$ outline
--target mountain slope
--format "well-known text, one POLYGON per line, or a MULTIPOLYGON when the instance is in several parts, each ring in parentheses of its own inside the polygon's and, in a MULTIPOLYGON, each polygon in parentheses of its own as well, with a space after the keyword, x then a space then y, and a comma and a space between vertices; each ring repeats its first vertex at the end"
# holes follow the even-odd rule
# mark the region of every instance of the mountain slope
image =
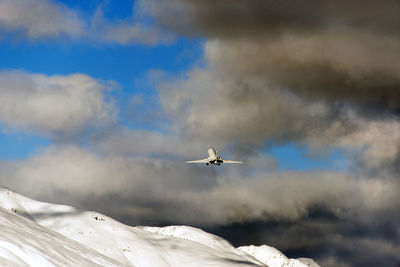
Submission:
POLYGON ((40 264, 40 266, 55 265, 94 266, 98 265, 109 266, 263 266, 290 266, 297 267, 318 265, 311 260, 298 260, 286 258, 281 252, 267 246, 234 248, 230 243, 223 239, 195 228, 185 226, 155 227, 130 227, 99 213, 79 210, 69 206, 51 204, 37 201, 24 197, 9 190, 0 188, 0 227, 6 231, 0 231, 0 264, 9 266, 12 262, 19 266, 40 264))
POLYGON ((82 244, 72 240, 60 234, 27 219, 0 208, 0 265, 7 266, 47 266, 51 265, 90 266, 121 266, 121 263, 110 258, 82 244))

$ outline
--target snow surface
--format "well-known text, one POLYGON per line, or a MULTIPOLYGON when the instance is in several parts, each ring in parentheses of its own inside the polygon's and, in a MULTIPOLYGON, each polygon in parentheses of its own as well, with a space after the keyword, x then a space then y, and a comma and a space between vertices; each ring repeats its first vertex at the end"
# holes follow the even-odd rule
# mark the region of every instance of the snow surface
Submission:
POLYGON ((198 229, 186 226, 152 227, 130 227, 104 215, 94 212, 80 210, 69 206, 46 203, 33 200, 20 195, 4 188, 0 188, 0 266, 134 266, 139 267, 188 266, 192 267, 201 266, 245 266, 296 267, 310 266, 315 267, 319 265, 310 259, 289 259, 279 251, 266 245, 258 247, 254 246, 235 248, 226 240, 198 229))

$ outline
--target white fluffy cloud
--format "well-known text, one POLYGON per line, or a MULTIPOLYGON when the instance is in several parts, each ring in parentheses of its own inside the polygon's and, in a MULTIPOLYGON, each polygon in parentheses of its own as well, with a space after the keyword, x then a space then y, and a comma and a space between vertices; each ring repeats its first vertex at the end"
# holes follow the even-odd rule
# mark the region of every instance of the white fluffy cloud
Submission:
POLYGON ((0 74, 0 122, 4 125, 12 129, 20 129, 37 132, 46 136, 72 136, 92 127, 110 124, 114 119, 114 108, 112 103, 107 102, 104 92, 107 89, 105 85, 86 75, 80 74, 75 74, 67 76, 49 76, 17 71, 2 71, 0 74))
POLYGON ((136 44, 153 45, 160 43, 170 43, 173 39, 172 35, 167 33, 159 28, 144 22, 146 15, 142 13, 140 7, 133 6, 132 15, 123 20, 115 21, 106 19, 103 15, 102 4, 93 15, 87 16, 83 16, 79 10, 70 8, 56 0, 0 0, 0 34, 17 33, 31 40, 39 40, 53 38, 57 38, 61 36, 98 43, 112 43, 122 45, 136 44))
POLYGON ((83 34, 84 24, 77 14, 77 12, 68 8, 62 4, 47 0, 0 0, 0 31, 13 31, 20 32, 31 39, 35 39, 53 37, 63 34, 74 37, 83 34))
POLYGON ((104 17, 103 11, 100 7, 94 15, 91 22, 92 30, 88 35, 94 40, 125 45, 136 43, 148 45, 153 45, 161 43, 170 43, 173 39, 172 35, 164 32, 159 28, 140 22, 140 18, 135 15, 135 10, 133 10, 133 15, 121 21, 114 22, 109 20, 104 17))

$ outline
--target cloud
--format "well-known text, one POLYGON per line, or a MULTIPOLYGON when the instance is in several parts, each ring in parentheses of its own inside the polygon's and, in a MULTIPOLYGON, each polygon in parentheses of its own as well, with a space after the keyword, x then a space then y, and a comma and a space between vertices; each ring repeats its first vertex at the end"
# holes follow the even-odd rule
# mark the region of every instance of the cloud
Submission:
MULTIPOLYGON (((334 147, 343 138, 356 133, 361 126, 358 122, 360 116, 349 107, 337 106, 321 101, 310 101, 300 97, 278 87, 273 86, 263 79, 259 79, 246 75, 237 75, 210 66, 206 68, 195 68, 187 73, 183 78, 161 82, 157 85, 163 110, 173 118, 172 126, 175 131, 180 133, 184 140, 206 143, 212 141, 220 146, 220 149, 228 148, 233 145, 237 151, 245 155, 249 155, 268 145, 290 142, 296 142, 321 149, 334 147)), ((351 147, 361 149, 366 143, 361 144, 351 147)))
POLYGON ((363 1, 356 0, 348 1, 337 1, 334 5, 329 1, 308 1, 306 5, 303 1, 282 1, 278 2, 258 0, 253 1, 239 0, 233 4, 229 1, 214 2, 193 0, 188 1, 174 0, 164 1, 152 0, 141 2, 142 9, 152 15, 162 24, 181 34, 204 36, 212 41, 207 42, 206 53, 209 62, 221 68, 236 72, 237 76, 252 75, 265 80, 270 84, 292 92, 313 101, 317 100, 350 104, 366 112, 374 114, 384 112, 397 114, 400 104, 398 95, 399 87, 399 54, 400 40, 396 30, 400 25, 398 13, 400 7, 396 1, 377 2, 373 0, 363 1))
MULTIPOLYGON (((76 206, 100 210, 119 217, 129 216, 131 223, 146 220, 152 220, 172 219, 175 215, 183 219, 185 214, 177 215, 177 206, 170 204, 184 205, 176 196, 207 190, 215 183, 215 174, 205 178, 201 169, 194 170, 187 165, 170 160, 152 159, 141 157, 128 158, 117 156, 103 156, 92 153, 75 146, 51 146, 44 152, 24 161, 18 163, 14 166, 5 166, 1 173, 8 174, 2 177, 1 184, 6 184, 17 191, 42 200, 72 204, 76 206), (133 213, 136 209, 140 213, 133 213)), ((188 208, 184 211, 191 212, 188 208)))
POLYGON ((79 207, 100 211, 132 225, 155 224, 187 224, 205 227, 240 224, 242 231, 255 222, 267 223, 268 233, 258 231, 257 236, 263 236, 261 241, 288 251, 300 250, 322 262, 332 264, 339 262, 353 267, 372 259, 377 263, 393 263, 397 258, 396 236, 388 238, 386 232, 398 228, 399 214, 398 208, 400 183, 395 177, 385 174, 374 176, 363 173, 336 171, 277 171, 272 168, 267 171, 263 167, 271 160, 262 153, 246 158, 246 165, 236 168, 222 166, 218 169, 183 164, 183 159, 192 153, 190 141, 177 140, 172 136, 155 132, 123 129, 106 135, 94 147, 100 146, 100 151, 92 152, 76 146, 52 145, 42 152, 23 161, 8 163, 0 162, 0 184, 5 185, 18 192, 40 200, 73 205, 79 207), (362 254, 375 245, 379 246, 363 260, 362 254), (350 240, 357 250, 351 245, 346 245, 350 240), (249 163, 251 170, 246 170, 249 163), (355 242, 356 237, 361 243, 355 242), (271 223, 278 226, 271 227, 271 223))
POLYGON ((107 213, 120 217, 127 216, 125 210, 148 210, 148 215, 129 213, 131 220, 142 221, 146 220, 169 221, 202 225, 224 224, 238 222, 248 222, 253 220, 294 222, 306 218, 315 207, 322 207, 339 217, 373 223, 386 222, 396 214, 397 209, 399 182, 389 177, 376 178, 332 171, 286 172, 275 172, 256 171, 245 176, 237 169, 215 170, 204 166, 195 167, 183 164, 179 161, 142 157, 129 157, 98 155, 74 146, 51 146, 42 153, 20 162, 11 167, 1 166, 9 177, 2 176, 2 184, 7 184, 14 190, 43 200, 67 203, 88 208, 100 209, 107 213), (121 209, 109 208, 112 203, 117 203, 121 209))
POLYGON ((138 43, 142 44, 153 45, 161 43, 169 43, 172 41, 172 37, 162 33, 160 31, 141 24, 123 23, 113 25, 109 25, 105 26, 104 35, 103 37, 106 42, 117 43, 117 44, 126 45, 134 43, 138 43))
MULTIPOLYGON (((244 41, 208 41, 205 46, 206 67, 196 67, 179 77, 159 81, 156 85, 159 91, 160 102, 165 112, 173 118, 175 130, 188 140, 205 142, 212 139, 223 148, 233 145, 243 153, 255 152, 267 144, 273 145, 281 143, 292 142, 307 146, 317 153, 326 149, 339 148, 364 167, 378 169, 396 166, 398 159, 400 143, 397 129, 400 125, 396 115, 397 85, 396 78, 386 80, 376 73, 384 73, 388 76, 395 77, 399 67, 387 59, 396 55, 388 47, 386 56, 376 55, 372 50, 364 54, 374 54, 362 60, 364 53, 358 54, 354 52, 345 55, 325 52, 324 46, 319 44, 319 37, 308 39, 284 38, 277 41, 272 40, 244 41), (320 72, 324 67, 324 62, 330 62, 331 68, 342 69, 348 78, 342 79, 332 78, 329 73, 320 72), (304 73, 307 65, 315 65, 315 72, 304 73), (395 85, 386 87, 386 92, 382 85, 387 82, 395 85), (376 87, 376 91, 370 87, 363 87, 364 83, 376 87), (365 80, 364 73, 369 73, 371 79, 365 80), (309 97, 307 90, 313 91, 309 97)), ((334 47, 336 43, 332 42, 329 47, 334 47)))
POLYGON ((214 68, 240 76, 245 75, 252 78, 263 80, 271 86, 278 87, 282 90, 287 90, 311 101, 324 101, 340 103, 350 105, 371 115, 379 113, 389 113, 396 114, 400 106, 398 95, 400 66, 395 59, 399 57, 400 40, 379 35, 373 35, 349 31, 351 32, 326 32, 316 35, 306 35, 290 34, 272 39, 237 41, 211 41, 206 44, 206 56, 208 61, 214 68))
POLYGON ((133 6, 132 15, 122 20, 110 20, 105 18, 103 14, 103 5, 99 6, 94 14, 83 16, 83 12, 77 9, 70 8, 56 0, 22 0, 18 1, 8 0, 0 0, 0 36, 15 33, 30 40, 38 40, 57 39, 61 37, 67 37, 74 40, 85 41, 92 43, 108 43, 121 45, 140 44, 146 45, 167 44, 171 43, 174 39, 171 34, 151 23, 149 18, 140 9, 133 6))
POLYGON ((0 32, 18 32, 30 39, 34 40, 44 38, 57 37, 61 35, 65 35, 73 37, 77 37, 83 35, 84 24, 83 20, 78 16, 77 12, 69 8, 62 4, 47 0, 21 0, 17 1, 9 0, 0 0, 0 32))
MULTIPOLYGON (((398 241, 399 201, 399 180, 389 176, 374 177, 370 176, 358 176, 352 173, 329 171, 299 171, 283 172, 258 170, 244 175, 240 171, 222 167, 217 170, 204 166, 195 167, 183 164, 179 161, 137 155, 129 157, 96 154, 75 146, 53 145, 41 153, 23 161, 10 164, 0 162, 0 183, 26 195, 40 200, 73 205, 78 207, 100 211, 132 225, 173 223, 194 225, 204 227, 213 227, 227 225, 241 225, 235 231, 235 236, 245 235, 249 238, 252 225, 257 222, 261 225, 257 229, 258 244, 267 243, 293 255, 297 250, 300 255, 308 255, 331 267, 338 262, 352 266, 364 265, 371 261, 376 265, 398 262, 399 245, 398 241)), ((241 239, 240 244, 250 241, 241 239)), ((224 235, 223 231, 218 234, 224 235)))
POLYGON ((358 131, 354 131, 350 134, 341 138, 336 138, 336 140, 331 142, 338 147, 340 147, 356 156, 359 163, 366 168, 370 168, 381 171, 386 169, 390 169, 394 167, 396 172, 398 171, 397 165, 400 152, 400 136, 399 132, 400 122, 395 119, 390 119, 369 121, 367 120, 359 119, 357 122, 358 131))
POLYGON ((319 210, 312 215, 298 222, 289 223, 277 222, 262 222, 258 221, 242 224, 233 224, 217 228, 212 228, 207 230, 219 235, 228 233, 234 242, 242 242, 239 244, 263 244, 267 240, 268 244, 277 247, 286 254, 295 257, 299 257, 304 256, 311 257, 315 260, 322 266, 396 266, 399 262, 399 247, 398 236, 393 229, 393 225, 372 225, 358 221, 354 221, 338 218, 328 212, 323 210, 319 210))
POLYGON ((331 149, 338 149, 345 154, 350 167, 344 172, 279 172, 275 170, 259 168, 226 174, 218 173, 215 186, 200 194, 190 194, 190 206, 200 218, 206 218, 211 225, 239 224, 234 234, 242 230, 247 237, 246 227, 257 222, 265 222, 264 228, 259 228, 256 237, 262 241, 293 253, 314 256, 327 266, 394 265, 398 263, 398 224, 397 207, 399 187, 398 175, 399 147, 400 73, 400 40, 397 30, 400 25, 398 1, 352 1, 288 1, 240 0, 236 1, 168 0, 140 1, 141 9, 154 17, 160 25, 182 35, 206 38, 204 49, 204 64, 173 78, 169 77, 156 83, 162 108, 172 119, 171 128, 187 142, 195 141, 205 143, 210 140, 245 157, 263 154, 266 147, 287 143, 294 143, 307 147, 312 155, 317 156, 331 149), (274 223, 279 226, 270 227, 274 223))
POLYGON ((399 6, 397 1, 378 2, 374 0, 361 1, 363 0, 337 1, 333 4, 330 0, 312 0, 307 2, 286 0, 277 2, 270 0, 239 0, 234 2, 227 0, 222 0, 217 2, 208 0, 148 0, 140 2, 141 8, 146 12, 157 18, 161 24, 168 26, 181 34, 200 35, 209 38, 236 38, 240 39, 267 35, 272 36, 286 32, 318 32, 328 28, 342 26, 357 29, 363 29, 391 34, 397 34, 397 29, 400 24, 398 14, 399 6))
POLYGON ((205 156, 207 145, 197 143, 190 143, 185 140, 171 134, 164 134, 156 131, 138 130, 131 130, 127 128, 120 128, 101 137, 95 141, 97 146, 100 148, 103 154, 112 155, 122 155, 132 157, 144 156, 149 157, 171 157, 171 159, 177 159, 181 157, 197 156, 198 157, 205 156))
POLYGON ((141 11, 135 11, 135 5, 132 16, 120 21, 111 21, 105 18, 104 16, 102 7, 99 7, 91 20, 91 32, 87 34, 94 40, 109 43, 115 43, 121 45, 126 45, 134 43, 147 45, 168 44, 172 42, 173 40, 172 34, 167 33, 164 31, 148 22, 144 22, 143 15, 139 16, 138 13, 141 11))
POLYGON ((106 85, 86 75, 80 74, 75 74, 67 76, 49 76, 19 71, 0 71, 0 122, 10 129, 32 131, 46 136, 55 138, 73 136, 93 127, 108 125, 113 122, 115 113, 114 108, 112 103, 107 101, 105 93, 106 85))

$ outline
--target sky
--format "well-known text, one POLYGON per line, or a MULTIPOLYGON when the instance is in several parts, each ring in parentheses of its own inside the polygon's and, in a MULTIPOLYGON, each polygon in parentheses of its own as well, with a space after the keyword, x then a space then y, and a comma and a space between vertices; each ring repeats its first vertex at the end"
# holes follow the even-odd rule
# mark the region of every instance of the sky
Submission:
POLYGON ((304 256, 313 258, 323 266, 395 266, 400 263, 399 191, 400 120, 400 39, 398 32, 400 21, 398 1, 354 0, 341 1, 315 0, 302 1, 236 0, 152 0, 120 1, 0 0, 0 185, 36 199, 99 211, 131 225, 157 225, 184 224, 203 228, 227 238, 234 245, 265 244, 275 246, 290 257, 304 256), (215 147, 224 158, 245 161, 243 165, 214 167, 187 165, 184 161, 205 158, 208 147, 215 147))

